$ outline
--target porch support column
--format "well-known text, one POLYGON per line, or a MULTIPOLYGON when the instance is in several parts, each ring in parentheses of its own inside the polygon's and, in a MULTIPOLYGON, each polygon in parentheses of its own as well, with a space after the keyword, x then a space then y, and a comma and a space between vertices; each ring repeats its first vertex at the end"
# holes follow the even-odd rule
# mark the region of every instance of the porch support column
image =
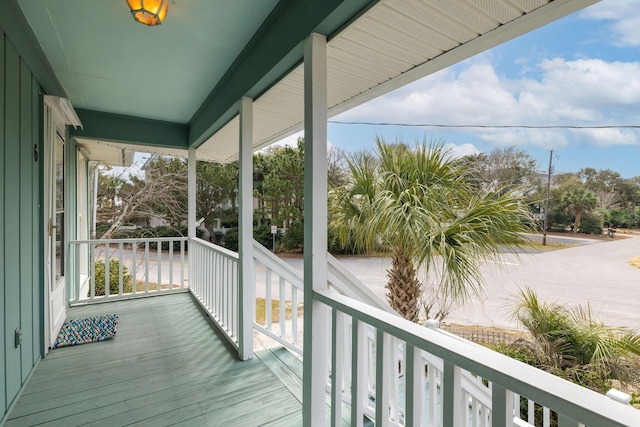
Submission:
MULTIPOLYGON (((189 148, 188 153, 188 212, 187 216, 188 230, 188 238, 192 239, 196 237, 196 159, 196 148, 189 148)), ((191 256, 188 261, 189 266, 188 271, 188 287, 190 287, 193 282, 193 276, 195 257, 191 256)), ((190 251, 192 255, 194 255, 193 251, 190 251)))
POLYGON ((196 238, 196 148, 189 148, 188 155, 188 238, 196 238))
POLYGON ((303 426, 325 426, 326 394, 325 390, 328 370, 328 356, 327 352, 328 334, 328 307, 312 298, 314 291, 327 289, 327 81, 326 36, 313 33, 306 39, 304 47, 304 127, 305 131, 304 200, 304 350, 303 373, 303 426))
POLYGON ((253 326, 255 315, 255 290, 253 250, 253 159, 252 155, 253 149, 253 99, 244 96, 240 101, 240 135, 239 158, 239 198, 240 202, 239 225, 239 283, 238 296, 239 308, 238 312, 239 320, 239 359, 246 360, 253 357, 253 326))

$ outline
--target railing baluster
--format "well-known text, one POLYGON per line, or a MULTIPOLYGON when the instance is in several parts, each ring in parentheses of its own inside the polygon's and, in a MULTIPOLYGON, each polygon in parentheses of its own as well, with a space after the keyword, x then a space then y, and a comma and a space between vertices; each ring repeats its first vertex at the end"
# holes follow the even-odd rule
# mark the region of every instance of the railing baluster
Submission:
POLYGON ((285 292, 285 282, 284 280, 280 275, 279 280, 279 305, 280 327, 280 336, 284 338, 286 335, 286 315, 285 292))
POLYGON ((105 262, 104 260, 105 269, 104 292, 105 298, 108 298, 110 294, 110 258, 110 244, 108 243, 106 244, 105 245, 105 262))
POLYGON ((547 407, 543 407, 543 427, 550 427, 551 423, 550 422, 550 409, 547 407))
POLYGON ((461 371, 459 367, 445 359, 444 363, 443 382, 442 394, 443 424, 444 427, 452 427, 461 425, 461 410, 460 406, 461 402, 461 371))
POLYGON ((492 412, 491 416, 492 420, 492 427, 513 427, 513 393, 500 385, 494 383, 492 389, 492 412))
POLYGON ((389 399, 390 411, 389 416, 392 421, 399 422, 400 415, 399 406, 399 390, 398 371, 399 361, 397 356, 398 352, 397 349, 399 344, 395 337, 389 336, 389 346, 387 349, 387 354, 385 358, 387 361, 389 373, 388 381, 389 383, 388 387, 390 394, 389 399))
POLYGON ((383 331, 378 329, 376 332, 376 384, 375 388, 376 410, 376 419, 375 423, 376 427, 380 426, 385 427, 389 426, 389 390, 388 386, 389 374, 389 364, 385 361, 388 357, 388 348, 390 345, 390 336, 383 331))
POLYGON ((332 310, 331 343, 331 427, 342 426, 342 373, 343 369, 341 355, 345 352, 344 344, 343 314, 334 309, 332 310))
POLYGON ((162 248, 163 242, 158 240, 157 245, 157 292, 161 292, 162 288, 162 279, 161 275, 162 259, 162 248))
POLYGON ((528 423, 533 425, 535 422, 535 404, 533 400, 529 399, 528 400, 528 417, 527 421, 528 423))
MULTIPOLYGON (((185 240, 181 241, 180 249, 181 253, 180 274, 180 287, 184 289, 185 273, 184 269, 185 265, 185 240)), ((190 286, 189 282, 186 286, 190 286)), ((189 268, 193 267, 190 264, 189 268)))
POLYGON ((364 369, 362 355, 366 345, 366 339, 365 324, 357 319, 352 317, 352 362, 351 401, 351 427, 363 427, 364 403, 367 391, 364 385, 364 369))
POLYGON ((137 262, 137 254, 138 242, 134 242, 132 245, 132 268, 131 266, 132 272, 132 294, 136 295, 137 289, 137 271, 138 267, 137 262))
POLYGON ((478 399, 474 397, 472 397, 472 414, 471 418, 472 426, 475 427, 480 427, 480 416, 479 411, 480 411, 478 399))
POLYGON ((118 294, 119 296, 123 294, 124 293, 123 284, 124 277, 123 273, 124 265, 124 259, 123 257, 124 253, 124 249, 123 244, 124 243, 120 242, 118 247, 119 253, 119 275, 118 294))
POLYGON ((432 426, 437 426, 436 422, 440 419, 439 414, 437 402, 438 393, 437 374, 436 367, 432 364, 427 364, 428 373, 429 399, 429 407, 427 425, 432 426))
POLYGON ((149 293, 149 241, 145 241, 145 251, 144 255, 145 271, 145 293, 149 293))
POLYGON ((173 289, 174 287, 173 274, 173 268, 174 260, 173 262, 174 250, 174 241, 172 240, 169 245, 169 256, 168 261, 169 259, 169 289, 173 289))
POLYGON ((266 329, 271 330, 272 319, 271 288, 271 270, 267 267, 265 272, 266 276, 265 285, 266 289, 265 290, 265 302, 266 324, 266 329))
POLYGON ((422 361, 422 350, 409 344, 405 344, 405 426, 422 426, 424 393, 424 365, 422 361))
POLYGON ((74 290, 75 288, 75 294, 73 300, 77 302, 80 298, 80 284, 81 280, 80 271, 80 254, 81 250, 78 244, 75 247, 75 267, 76 265, 75 274, 76 280, 74 290))
POLYGON ((291 283, 292 301, 292 329, 293 341, 294 345, 298 346, 298 301, 297 288, 291 283))

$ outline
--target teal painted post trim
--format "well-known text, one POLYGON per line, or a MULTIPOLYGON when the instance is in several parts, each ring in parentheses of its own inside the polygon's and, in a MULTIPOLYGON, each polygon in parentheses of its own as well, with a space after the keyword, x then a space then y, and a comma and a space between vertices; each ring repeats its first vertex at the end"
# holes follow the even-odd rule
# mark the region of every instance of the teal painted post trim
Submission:
POLYGON ((32 286, 33 290, 33 335, 34 339, 33 352, 33 360, 36 361, 44 357, 44 277, 43 273, 44 259, 44 249, 43 208, 44 204, 43 193, 43 167, 44 163, 42 110, 43 106, 43 99, 40 93, 42 89, 36 78, 32 76, 31 106, 32 110, 32 148, 37 144, 38 159, 34 164, 32 171, 32 195, 34 215, 32 225, 32 232, 33 242, 32 246, 33 274, 32 286))
POLYGON ((19 144, 19 95, 20 63, 18 53, 10 41, 6 39, 5 52, 5 152, 4 181, 5 185, 5 234, 4 238, 5 254, 5 346, 6 352, 5 369, 7 406, 13 400, 21 387, 21 365, 20 348, 16 348, 14 339, 15 331, 20 325, 20 279, 18 246, 20 239, 20 233, 19 229, 20 219, 19 205, 20 201, 18 184, 20 179, 19 170, 20 157, 19 144))
POLYGON ((83 124, 83 128, 74 129, 70 128, 70 136, 74 137, 135 144, 184 149, 188 148, 188 126, 184 124, 153 120, 130 116, 100 112, 83 109, 76 109, 77 114, 83 124))
POLYGON ((20 347, 22 372, 21 383, 26 380, 33 366, 33 346, 34 342, 33 329, 33 290, 32 286, 33 278, 33 266, 34 260, 32 256, 33 232, 33 200, 31 196, 32 184, 33 153, 31 131, 32 124, 31 111, 31 71, 22 59, 20 65, 20 137, 19 141, 20 151, 20 178, 19 182, 20 212, 20 224, 19 228, 20 234, 19 247, 20 265, 20 322, 23 339, 20 347))
MULTIPOLYGON (((352 17, 345 15, 339 19, 333 16, 345 0, 324 0, 322 1, 295 1, 281 2, 282 6, 276 8, 251 40, 225 75, 211 92, 190 122, 191 126, 189 138, 189 144, 196 147, 218 130, 231 118, 230 114, 237 112, 236 101, 245 95, 254 99, 258 97, 285 74, 302 61, 303 55, 303 41, 329 18, 333 24, 334 29, 325 25, 325 30, 330 32, 336 30, 352 17)), ((362 3, 352 1, 348 3, 362 3)))
POLYGON ((48 94, 59 96, 66 97, 64 90, 57 78, 51 66, 45 56, 32 30, 17 4, 16 0, 2 0, 0 3, 0 27, 7 36, 13 43, 20 56, 24 59, 35 76, 45 89, 48 94))
POLYGON ((0 184, 0 307, 3 311, 0 317, 0 349, 0 382, 2 385, 0 388, 0 409, 2 409, 2 413, 6 412, 7 406, 6 399, 5 360, 5 343, 7 339, 5 332, 5 324, 4 313, 6 312, 5 303, 5 263, 4 234, 5 226, 4 222, 5 210, 4 196, 6 180, 4 179, 5 161, 5 140, 4 129, 5 107, 5 37, 0 28, 0 168, 0 178, 2 178, 0 184))

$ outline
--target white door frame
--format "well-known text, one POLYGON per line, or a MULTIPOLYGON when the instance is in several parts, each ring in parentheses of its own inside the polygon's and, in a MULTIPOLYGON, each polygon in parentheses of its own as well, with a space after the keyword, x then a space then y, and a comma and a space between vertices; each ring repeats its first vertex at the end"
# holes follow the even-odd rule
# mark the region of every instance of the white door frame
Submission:
MULTIPOLYGON (((65 224, 56 224, 56 158, 62 154, 64 169, 69 167, 65 154, 64 145, 65 128, 64 123, 56 113, 55 106, 49 103, 45 96, 44 109, 44 208, 45 254, 44 261, 45 333, 45 354, 51 348, 66 317, 67 306, 66 299, 66 287, 64 275, 56 279, 56 243, 55 234, 56 230, 63 230, 62 242, 65 242, 64 230, 56 228, 65 224), (56 152, 62 148, 62 153, 56 152), (63 142, 61 148, 59 141, 63 142)), ((65 260, 61 258, 60 265, 64 268, 65 260)))

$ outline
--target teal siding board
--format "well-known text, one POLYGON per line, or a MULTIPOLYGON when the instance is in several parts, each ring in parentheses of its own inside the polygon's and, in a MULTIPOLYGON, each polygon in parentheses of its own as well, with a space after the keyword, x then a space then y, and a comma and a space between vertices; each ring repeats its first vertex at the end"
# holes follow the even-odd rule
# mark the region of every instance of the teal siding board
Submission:
POLYGON ((43 271, 41 267, 43 260, 43 238, 41 222, 42 190, 42 137, 40 85, 31 70, 7 35, 0 31, 0 310, 0 382, 0 422, 43 353, 43 271), (39 162, 34 161, 34 143, 39 145, 39 162), (21 342, 16 347, 16 330, 21 331, 21 342))
POLYGON ((4 173, 5 193, 5 234, 4 238, 5 256, 5 345, 6 354, 5 368, 7 404, 11 403, 20 389, 21 383, 21 361, 20 348, 15 346, 15 334, 20 325, 20 273, 19 269, 20 215, 19 209, 20 203, 20 197, 18 185, 20 177, 19 114, 19 94, 20 62, 18 54, 10 40, 6 40, 5 49, 5 161, 4 173))
POLYGON ((20 207, 20 238, 19 243, 20 267, 20 325, 23 335, 23 339, 20 348, 21 353, 22 383, 26 380, 33 366, 33 316, 32 307, 33 290, 32 286, 33 278, 32 236, 33 228, 33 199, 31 195, 32 187, 31 182, 32 178, 33 158, 31 130, 32 123, 31 118, 31 71, 22 59, 20 65, 20 153, 20 179, 19 183, 20 207))
POLYGON ((4 228, 4 212, 5 208, 4 199, 4 182, 5 158, 4 153, 5 149, 4 128, 4 103, 5 69, 5 38, 4 33, 0 30, 0 164, 1 168, 0 175, 2 182, 0 182, 0 309, 2 309, 0 316, 0 381, 2 385, 0 388, 0 409, 2 413, 6 412, 7 407, 6 402, 5 359, 5 348, 4 344, 6 340, 4 315, 6 311, 4 293, 5 295, 4 228))
POLYGON ((0 3, 0 30, 5 33, 8 39, 12 40, 21 56, 27 63, 35 76, 50 95, 65 96, 64 90, 57 78, 50 64, 46 61, 45 57, 35 36, 18 5, 16 0, 2 0, 0 3))
POLYGON ((41 190, 43 186, 42 179, 44 162, 42 157, 43 153, 42 116, 42 97, 40 93, 41 88, 36 78, 32 75, 31 82, 32 88, 31 93, 32 121, 31 125, 32 147, 37 147, 38 159, 34 164, 32 171, 31 192, 33 210, 34 214, 32 224, 32 256, 33 271, 32 290, 33 336, 34 341, 33 350, 33 362, 44 356, 44 341, 42 337, 44 329, 44 308, 43 289, 44 279, 42 265, 44 265, 43 238, 44 234, 42 226, 43 222, 42 209, 43 194, 41 190))

